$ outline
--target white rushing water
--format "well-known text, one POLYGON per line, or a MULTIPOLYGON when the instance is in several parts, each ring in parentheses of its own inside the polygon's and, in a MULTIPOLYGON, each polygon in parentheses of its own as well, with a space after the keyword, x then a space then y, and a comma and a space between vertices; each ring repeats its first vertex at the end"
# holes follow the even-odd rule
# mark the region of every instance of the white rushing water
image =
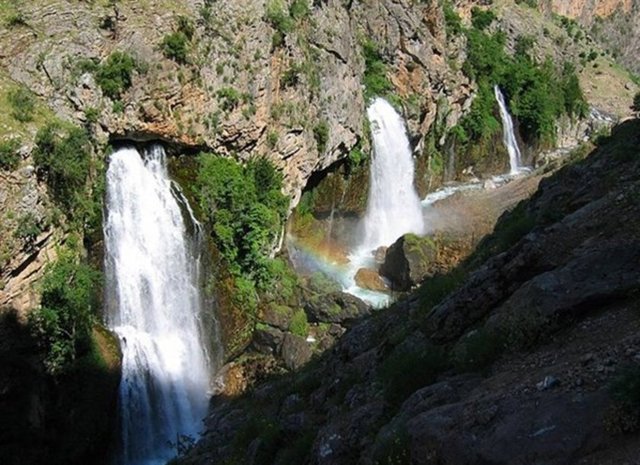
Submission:
POLYGON ((380 98, 376 98, 367 110, 371 128, 373 143, 373 156, 370 169, 371 181, 367 209, 364 219, 362 249, 371 251, 382 245, 389 246, 405 233, 422 234, 425 228, 419 197, 414 186, 414 163, 403 119, 388 102, 380 98))
POLYGON ((510 160, 510 174, 518 174, 522 169, 521 153, 514 133, 513 120, 508 110, 504 96, 499 87, 495 84, 494 89, 495 96, 498 103, 503 127, 503 141, 508 152, 510 160))
POLYGON ((120 338, 123 355, 122 379, 120 388, 121 454, 116 463, 124 465, 161 464, 176 455, 169 442, 176 443, 179 435, 197 436, 207 407, 210 369, 202 331, 201 316, 199 240, 199 226, 185 200, 168 178, 163 148, 157 146, 143 157, 133 148, 120 149, 111 155, 107 176, 107 214, 104 227, 106 246, 107 298, 107 322, 120 338), (187 228, 195 229, 195 233, 190 235, 187 228), (183 212, 191 224, 185 224, 183 212))

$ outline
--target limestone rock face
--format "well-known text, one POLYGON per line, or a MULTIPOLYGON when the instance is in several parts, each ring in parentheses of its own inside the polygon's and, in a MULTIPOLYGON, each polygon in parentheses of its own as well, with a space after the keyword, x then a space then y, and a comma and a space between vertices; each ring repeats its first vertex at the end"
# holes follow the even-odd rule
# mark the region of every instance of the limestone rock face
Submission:
POLYGON ((39 294, 33 286, 42 275, 46 264, 56 258, 56 249, 64 239, 64 235, 51 226, 49 211, 51 207, 45 188, 38 182, 33 166, 23 163, 24 167, 12 173, 0 171, 0 211, 12 213, 0 215, 0 308, 10 307, 17 311, 21 318, 25 317, 27 311, 36 306, 39 301, 39 294))
POLYGON ((401 96, 419 95, 421 104, 410 116, 410 131, 415 135, 424 134, 434 119, 437 101, 445 101, 458 116, 462 102, 471 93, 467 82, 460 71, 452 71, 446 62, 442 8, 406 0, 385 0, 381 2, 314 2, 308 15, 294 21, 279 43, 272 41, 276 33, 263 0, 220 0, 206 7, 199 1, 151 0, 143 4, 135 2, 102 3, 58 1, 28 2, 19 7, 27 25, 0 32, 0 63, 6 68, 10 78, 24 85, 46 100, 58 115, 77 123, 85 123, 87 109, 98 110, 98 122, 92 125, 100 138, 154 139, 201 148, 244 159, 260 155, 269 157, 284 173, 287 194, 291 194, 295 205, 310 175, 344 157, 364 137, 363 118, 365 106, 362 89, 364 66, 360 42, 364 36, 378 44, 389 66, 390 77, 401 96), (123 93, 118 106, 99 89, 94 73, 85 71, 87 60, 102 62, 114 51, 125 51, 139 63, 130 88, 123 93), (163 56, 161 44, 165 37, 178 29, 178 16, 188 17, 196 27, 194 37, 188 44, 186 63, 180 64, 163 56), (320 141, 318 128, 326 129, 326 140, 320 141))

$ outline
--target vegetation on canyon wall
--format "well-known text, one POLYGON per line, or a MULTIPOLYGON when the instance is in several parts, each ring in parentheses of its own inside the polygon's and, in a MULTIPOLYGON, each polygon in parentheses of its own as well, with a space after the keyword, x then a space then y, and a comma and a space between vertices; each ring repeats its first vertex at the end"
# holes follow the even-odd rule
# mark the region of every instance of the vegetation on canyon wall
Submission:
POLYGON ((530 54, 535 41, 529 36, 521 35, 517 38, 513 57, 505 52, 506 36, 501 30, 491 33, 485 31, 496 18, 489 12, 474 8, 472 12, 472 28, 463 31, 467 40, 467 59, 463 67, 464 72, 478 84, 478 93, 469 113, 460 122, 461 130, 454 130, 454 134, 462 142, 469 140, 476 142, 491 136, 500 130, 501 126, 495 115, 495 99, 492 86, 498 85, 506 94, 511 112, 519 120, 522 137, 529 142, 541 141, 547 145, 552 145, 556 135, 556 121, 563 113, 573 118, 582 118, 586 115, 588 108, 575 71, 575 66, 568 61, 559 67, 548 59, 540 63, 530 54))
POLYGON ((263 158, 252 159, 248 164, 242 165, 231 159, 203 153, 199 157, 199 168, 195 190, 202 210, 210 226, 216 245, 227 262, 233 274, 253 284, 259 289, 267 289, 277 277, 274 269, 273 260, 268 257, 276 246, 284 224, 290 200, 282 194, 282 176, 269 161, 263 158))

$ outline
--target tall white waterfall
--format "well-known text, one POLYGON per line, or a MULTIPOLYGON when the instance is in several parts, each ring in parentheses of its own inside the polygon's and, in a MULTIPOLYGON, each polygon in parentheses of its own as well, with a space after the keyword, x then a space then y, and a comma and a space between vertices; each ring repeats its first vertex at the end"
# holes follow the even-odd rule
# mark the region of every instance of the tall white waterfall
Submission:
POLYGON ((381 98, 376 98, 367 110, 373 141, 373 157, 370 169, 371 181, 367 210, 365 215, 362 248, 370 251, 382 245, 390 245, 402 235, 411 232, 418 234, 424 233, 425 226, 419 197, 414 186, 414 163, 403 119, 388 102, 381 98))
POLYGON ((120 149, 111 155, 107 176, 107 213, 105 224, 108 324, 120 338, 123 354, 122 379, 120 389, 120 403, 122 447, 120 465, 162 464, 176 454, 168 442, 176 443, 178 435, 197 436, 207 407, 210 372, 201 323, 201 297, 199 291, 200 266, 198 241, 188 233, 188 227, 199 231, 199 226, 184 199, 168 178, 163 149, 158 146, 143 157, 133 148, 120 149), (182 217, 185 211, 188 223, 182 217))
POLYGON ((494 90, 495 96, 498 103, 503 127, 503 141, 506 148, 507 148, 510 160, 510 174, 516 174, 520 172, 522 168, 521 153, 514 133, 513 122, 512 118, 508 110, 503 93, 497 85, 495 85, 494 90))

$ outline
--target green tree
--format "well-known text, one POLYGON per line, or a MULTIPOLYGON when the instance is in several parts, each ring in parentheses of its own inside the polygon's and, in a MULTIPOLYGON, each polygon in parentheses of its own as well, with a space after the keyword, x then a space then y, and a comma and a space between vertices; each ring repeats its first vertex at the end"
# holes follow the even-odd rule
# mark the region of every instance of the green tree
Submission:
POLYGON ((115 51, 107 58, 105 62, 98 67, 95 75, 97 84, 99 85, 106 96, 114 100, 119 99, 122 93, 128 89, 131 85, 133 72, 136 68, 136 62, 131 56, 124 52, 119 51, 115 51))
POLYGON ((39 175, 45 179, 50 192, 53 198, 63 209, 68 216, 74 216, 87 193, 87 183, 91 168, 91 145, 87 133, 82 129, 75 127, 64 127, 57 123, 50 123, 39 131, 36 136, 36 146, 33 153, 35 162, 39 175))
POLYGON ((252 159, 245 167, 232 159, 204 153, 199 156, 199 166, 196 189, 200 205, 208 221, 212 226, 214 240, 234 275, 253 279, 259 287, 265 288, 271 281, 274 274, 270 262, 269 254, 280 232, 285 219, 289 200, 281 193, 282 183, 282 176, 269 161, 263 158, 252 159))
POLYGON ((95 310, 97 306, 97 290, 101 288, 100 284, 101 278, 100 274, 90 267, 79 262, 72 252, 63 251, 58 261, 47 267, 42 285, 42 306, 31 314, 30 321, 32 332, 45 352, 45 366, 50 374, 57 375, 69 369, 78 356, 87 351, 90 345, 92 326, 95 320, 95 310))

